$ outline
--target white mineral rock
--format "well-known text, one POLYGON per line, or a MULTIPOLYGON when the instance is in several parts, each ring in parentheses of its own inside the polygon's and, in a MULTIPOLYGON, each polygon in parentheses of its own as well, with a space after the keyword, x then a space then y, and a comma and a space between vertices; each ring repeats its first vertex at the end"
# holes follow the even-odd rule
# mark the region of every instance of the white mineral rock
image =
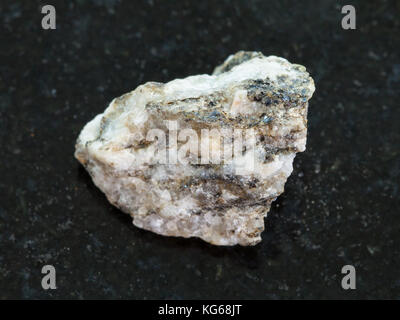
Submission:
POLYGON ((77 141, 75 156, 86 168, 96 185, 104 192, 111 203, 132 216, 134 225, 167 236, 197 237, 216 245, 253 245, 261 241, 260 233, 264 230, 264 218, 269 210, 271 202, 284 191, 284 185, 293 169, 292 165, 296 152, 304 151, 306 143, 308 102, 315 89, 313 81, 303 66, 291 64, 285 59, 273 56, 266 57, 256 52, 239 52, 229 58, 210 75, 199 75, 175 80, 165 84, 150 82, 140 86, 133 91, 113 100, 104 113, 98 115, 84 127, 77 141))

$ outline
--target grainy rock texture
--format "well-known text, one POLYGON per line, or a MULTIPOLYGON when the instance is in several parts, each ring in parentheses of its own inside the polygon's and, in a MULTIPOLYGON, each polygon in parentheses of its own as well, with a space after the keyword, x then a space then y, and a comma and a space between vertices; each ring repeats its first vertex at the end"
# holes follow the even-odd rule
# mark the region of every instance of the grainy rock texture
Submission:
POLYGON ((285 59, 272 56, 266 57, 256 52, 239 52, 229 58, 210 75, 200 75, 175 80, 165 84, 151 82, 140 86, 135 90, 113 100, 103 114, 98 115, 84 127, 77 141, 75 156, 87 169, 96 185, 104 192, 111 203, 131 215, 136 226, 167 236, 198 237, 215 245, 254 245, 261 240, 260 234, 264 228, 264 219, 272 202, 283 192, 285 183, 292 170, 292 164, 296 153, 304 151, 306 146, 308 101, 315 90, 313 81, 303 66, 291 64, 285 59), (149 132, 155 129, 165 133, 165 140, 158 135, 149 139, 149 132), (175 150, 184 153, 185 161, 174 161, 175 150), (241 132, 240 152, 236 151, 237 136, 233 132, 241 132), (200 150, 206 150, 211 160, 206 163, 200 150), (195 133, 199 140, 192 140, 185 129, 195 133), (205 135, 206 128, 210 134, 205 135), (221 136, 212 133, 219 132, 221 136))

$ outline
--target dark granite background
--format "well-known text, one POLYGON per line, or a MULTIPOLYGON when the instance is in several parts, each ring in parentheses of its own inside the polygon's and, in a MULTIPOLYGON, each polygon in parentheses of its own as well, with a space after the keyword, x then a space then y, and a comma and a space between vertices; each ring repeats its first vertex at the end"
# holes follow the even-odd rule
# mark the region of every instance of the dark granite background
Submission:
POLYGON ((400 298, 400 215, 399 211, 400 141, 400 1, 268 1, 264 0, 222 1, 124 1, 120 0, 40 1, 2 0, 0 4, 0 133, 1 151, 0 174, 0 298, 133 298, 137 299, 226 298, 264 299, 321 298, 400 298), (317 89, 310 104, 307 152, 297 155, 294 172, 287 182, 285 193, 276 200, 268 216, 262 242, 254 247, 215 247, 195 239, 165 238, 133 227, 130 217, 111 206, 73 156, 76 137, 85 123, 103 110, 112 99, 147 81, 167 81, 192 74, 209 73, 230 54, 240 50, 255 50, 285 57, 291 61, 305 65, 315 80, 317 89), (341 290, 341 267, 347 264, 355 265, 357 272, 357 291, 341 290), (41 30, 41 8, 43 4, 54 4, 57 11, 57 30, 41 30), (41 287, 41 267, 46 264, 55 265, 57 272, 57 290, 44 291, 41 287), (357 10, 357 30, 342 30, 342 4, 353 4, 357 10))

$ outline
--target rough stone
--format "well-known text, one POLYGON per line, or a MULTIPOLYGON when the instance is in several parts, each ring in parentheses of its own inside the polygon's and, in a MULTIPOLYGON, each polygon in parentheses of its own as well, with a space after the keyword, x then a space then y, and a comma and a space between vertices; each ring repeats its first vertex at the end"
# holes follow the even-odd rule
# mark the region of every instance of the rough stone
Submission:
POLYGON ((264 219, 272 203, 284 190, 284 185, 293 168, 292 163, 297 152, 304 151, 306 146, 308 101, 315 90, 313 81, 303 66, 289 63, 286 59, 273 56, 265 57, 261 53, 241 51, 230 57, 210 75, 198 75, 172 81, 165 84, 150 82, 140 86, 133 91, 113 100, 104 113, 98 115, 84 127, 77 140, 75 156, 85 167, 95 183, 105 194, 111 203, 132 216, 134 225, 167 236, 197 237, 216 245, 253 245, 261 241, 260 235, 264 228, 264 219))

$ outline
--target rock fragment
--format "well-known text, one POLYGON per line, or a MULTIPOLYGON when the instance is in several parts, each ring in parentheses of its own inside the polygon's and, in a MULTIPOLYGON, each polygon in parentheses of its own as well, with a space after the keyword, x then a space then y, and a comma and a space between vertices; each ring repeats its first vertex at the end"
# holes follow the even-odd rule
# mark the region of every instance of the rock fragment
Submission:
POLYGON ((166 236, 197 237, 216 245, 253 245, 261 241, 260 233, 264 230, 264 219, 272 202, 283 192, 285 183, 292 170, 293 160, 297 152, 304 151, 306 146, 308 101, 315 90, 313 81, 303 66, 292 64, 285 59, 273 56, 265 57, 262 53, 241 51, 230 57, 210 75, 198 75, 172 81, 165 84, 150 82, 140 86, 133 91, 113 100, 104 113, 98 115, 84 127, 77 140, 75 156, 85 167, 95 183, 105 194, 111 203, 132 216, 134 225, 166 236))

